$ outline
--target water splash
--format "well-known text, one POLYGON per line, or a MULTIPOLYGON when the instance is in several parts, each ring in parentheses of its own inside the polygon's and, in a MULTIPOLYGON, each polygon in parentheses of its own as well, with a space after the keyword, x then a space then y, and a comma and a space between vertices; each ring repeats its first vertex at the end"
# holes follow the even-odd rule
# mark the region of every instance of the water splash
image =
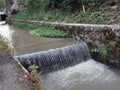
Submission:
POLYGON ((12 36, 13 32, 10 28, 9 25, 5 24, 7 25, 0 25, 0 36, 1 36, 5 39, 6 43, 7 41, 9 45, 12 46, 13 46, 12 41, 12 36))
MULTIPOLYGON (((113 81, 114 78, 115 80, 114 73, 109 70, 108 67, 95 61, 91 59, 92 60, 89 60, 85 62, 79 64, 75 66, 71 67, 61 70, 47 74, 42 75, 41 78, 41 86, 47 90, 73 90, 69 88, 71 88, 77 86, 77 85, 82 87, 82 86, 86 85, 99 83, 109 81, 107 82, 112 81, 113 81)), ((81 89, 76 89, 79 90, 81 89)), ((73 89, 75 90, 75 88, 73 89)))

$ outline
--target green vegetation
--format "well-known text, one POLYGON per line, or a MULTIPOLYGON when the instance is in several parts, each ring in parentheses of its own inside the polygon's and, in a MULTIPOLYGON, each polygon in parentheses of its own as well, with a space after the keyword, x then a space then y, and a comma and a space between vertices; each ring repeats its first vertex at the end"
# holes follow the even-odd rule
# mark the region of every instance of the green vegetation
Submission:
POLYGON ((99 53, 100 52, 98 48, 95 47, 91 49, 90 52, 93 53, 99 53))
POLYGON ((24 20, 36 20, 54 22, 64 22, 83 23, 100 24, 108 24, 112 23, 111 19, 116 19, 118 15, 119 14, 112 14, 115 13, 105 11, 106 7, 108 8, 109 7, 110 9, 110 4, 113 2, 110 0, 92 0, 33 0, 27 0, 28 3, 26 3, 24 9, 23 7, 22 11, 17 14, 12 16, 11 18, 15 19, 24 20))
POLYGON ((91 23, 96 24, 96 23, 100 24, 104 24, 107 23, 111 16, 111 15, 110 13, 102 12, 92 12, 88 11, 84 13, 77 11, 73 13, 71 12, 67 12, 59 10, 43 11, 42 10, 38 12, 33 13, 35 14, 31 14, 26 10, 28 9, 24 9, 24 10, 16 15, 14 15, 10 18, 22 20, 37 20, 42 21, 57 22, 66 22, 71 23, 69 22, 84 23, 91 23))
POLYGON ((103 45, 101 48, 93 47, 90 49, 91 54, 93 58, 94 59, 105 64, 109 65, 113 67, 118 67, 119 68, 120 63, 119 56, 120 54, 117 54, 116 50, 117 51, 114 47, 114 46, 109 45, 111 44, 105 44, 107 45, 103 45))
POLYGON ((79 36, 74 36, 76 37, 72 39, 74 39, 80 41, 84 40, 79 36))
POLYGON ((29 24, 21 22, 16 22, 12 24, 13 27, 22 29, 29 30, 33 30, 39 28, 39 26, 31 24, 29 24))
POLYGON ((100 52, 100 57, 104 60, 106 60, 108 58, 110 47, 109 49, 108 45, 104 45, 99 51, 100 51, 99 54, 100 52))
MULTIPOLYGON (((50 9, 48 10, 55 9, 59 9, 67 11, 73 11, 79 9, 81 9, 82 11, 84 5, 86 8, 92 7, 91 8, 98 5, 99 4, 101 4, 105 2, 107 0, 101 0, 103 1, 99 0, 38 0, 32 1, 34 0, 28 0, 27 7, 30 11, 31 13, 31 10, 36 11, 38 11, 38 8, 42 10, 46 10, 50 9)), ((84 13, 84 10, 83 11, 84 13)))
POLYGON ((34 65, 32 65, 29 67, 30 71, 31 79, 35 82, 35 86, 31 86, 30 89, 31 90, 40 90, 40 81, 39 76, 40 76, 38 72, 37 71, 38 67, 34 65))
POLYGON ((39 80, 40 82, 39 78, 39 74, 37 72, 38 66, 34 65, 31 65, 29 68, 31 72, 30 73, 31 76, 39 80))
POLYGON ((4 9, 4 5, 3 0, 0 0, 0 10, 3 9, 4 9))
POLYGON ((0 54, 5 55, 10 55, 11 56, 13 51, 13 47, 12 49, 9 45, 8 47, 8 40, 3 37, 0 35, 0 54))
POLYGON ((109 56, 110 50, 111 50, 109 46, 110 45, 103 45, 101 49, 100 47, 99 49, 95 47, 90 50, 90 51, 92 54, 96 54, 103 62, 107 62, 104 60, 107 60, 109 56))
POLYGON ((57 38, 55 37, 60 38, 64 38, 68 36, 68 34, 62 31, 55 29, 55 27, 43 27, 33 30, 30 31, 30 34, 36 36, 41 36, 46 37, 57 38))
POLYGON ((39 79, 39 74, 37 72, 38 67, 34 65, 31 65, 29 68, 31 72, 30 73, 31 76, 37 79, 39 79))
POLYGON ((64 38, 68 37, 68 34, 55 28, 56 27, 42 27, 44 26, 40 27, 36 25, 24 23, 18 22, 16 22, 14 23, 13 24, 14 27, 28 30, 31 35, 36 36, 50 37, 53 38, 64 38))
POLYGON ((30 87, 30 90, 41 90, 35 87, 30 87))
POLYGON ((79 15, 76 21, 78 23, 85 23, 83 22, 87 23, 98 24, 103 24, 107 23, 107 21, 111 16, 111 14, 102 12, 97 12, 89 13, 91 12, 87 12, 85 13, 81 13, 83 14, 79 15))

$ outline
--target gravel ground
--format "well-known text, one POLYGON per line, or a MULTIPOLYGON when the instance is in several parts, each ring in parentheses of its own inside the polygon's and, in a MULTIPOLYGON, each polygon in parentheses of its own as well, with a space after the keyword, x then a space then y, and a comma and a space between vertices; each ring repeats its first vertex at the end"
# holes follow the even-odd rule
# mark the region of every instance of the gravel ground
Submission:
POLYGON ((25 83, 22 82, 22 83, 19 82, 19 78, 23 76, 24 74, 24 72, 18 67, 16 65, 14 60, 8 56, 6 56, 0 55, 0 90, 28 90, 25 83))

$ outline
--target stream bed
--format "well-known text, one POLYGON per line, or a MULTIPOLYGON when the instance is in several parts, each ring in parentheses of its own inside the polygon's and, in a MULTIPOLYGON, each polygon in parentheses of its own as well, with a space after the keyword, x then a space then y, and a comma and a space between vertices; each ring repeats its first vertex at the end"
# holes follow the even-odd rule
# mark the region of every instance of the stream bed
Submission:
MULTIPOLYGON (((47 73, 40 75, 41 85, 41 87, 45 90, 120 90, 120 72, 119 70, 111 69, 105 65, 91 59, 89 60, 81 63, 76 65, 76 66, 69 67, 62 70, 47 73)), ((31 36, 26 30, 15 29, 11 27, 8 25, 0 25, 0 34, 8 39, 10 39, 9 40, 13 46, 15 51, 15 55, 19 55, 36 52, 38 51, 42 51, 50 49, 62 47, 68 45, 79 43, 79 42, 69 38, 62 38, 64 39, 58 38, 53 38, 35 37, 31 36)))

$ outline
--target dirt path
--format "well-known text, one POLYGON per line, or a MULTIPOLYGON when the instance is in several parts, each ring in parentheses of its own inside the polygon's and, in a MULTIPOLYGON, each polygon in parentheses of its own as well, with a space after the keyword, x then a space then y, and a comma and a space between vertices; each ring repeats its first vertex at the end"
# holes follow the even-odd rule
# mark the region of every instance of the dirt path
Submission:
POLYGON ((13 59, 7 56, 0 55, 0 90, 28 90, 25 86, 25 84, 23 83, 19 83, 19 78, 23 75, 23 71, 19 68, 17 67, 13 59))

